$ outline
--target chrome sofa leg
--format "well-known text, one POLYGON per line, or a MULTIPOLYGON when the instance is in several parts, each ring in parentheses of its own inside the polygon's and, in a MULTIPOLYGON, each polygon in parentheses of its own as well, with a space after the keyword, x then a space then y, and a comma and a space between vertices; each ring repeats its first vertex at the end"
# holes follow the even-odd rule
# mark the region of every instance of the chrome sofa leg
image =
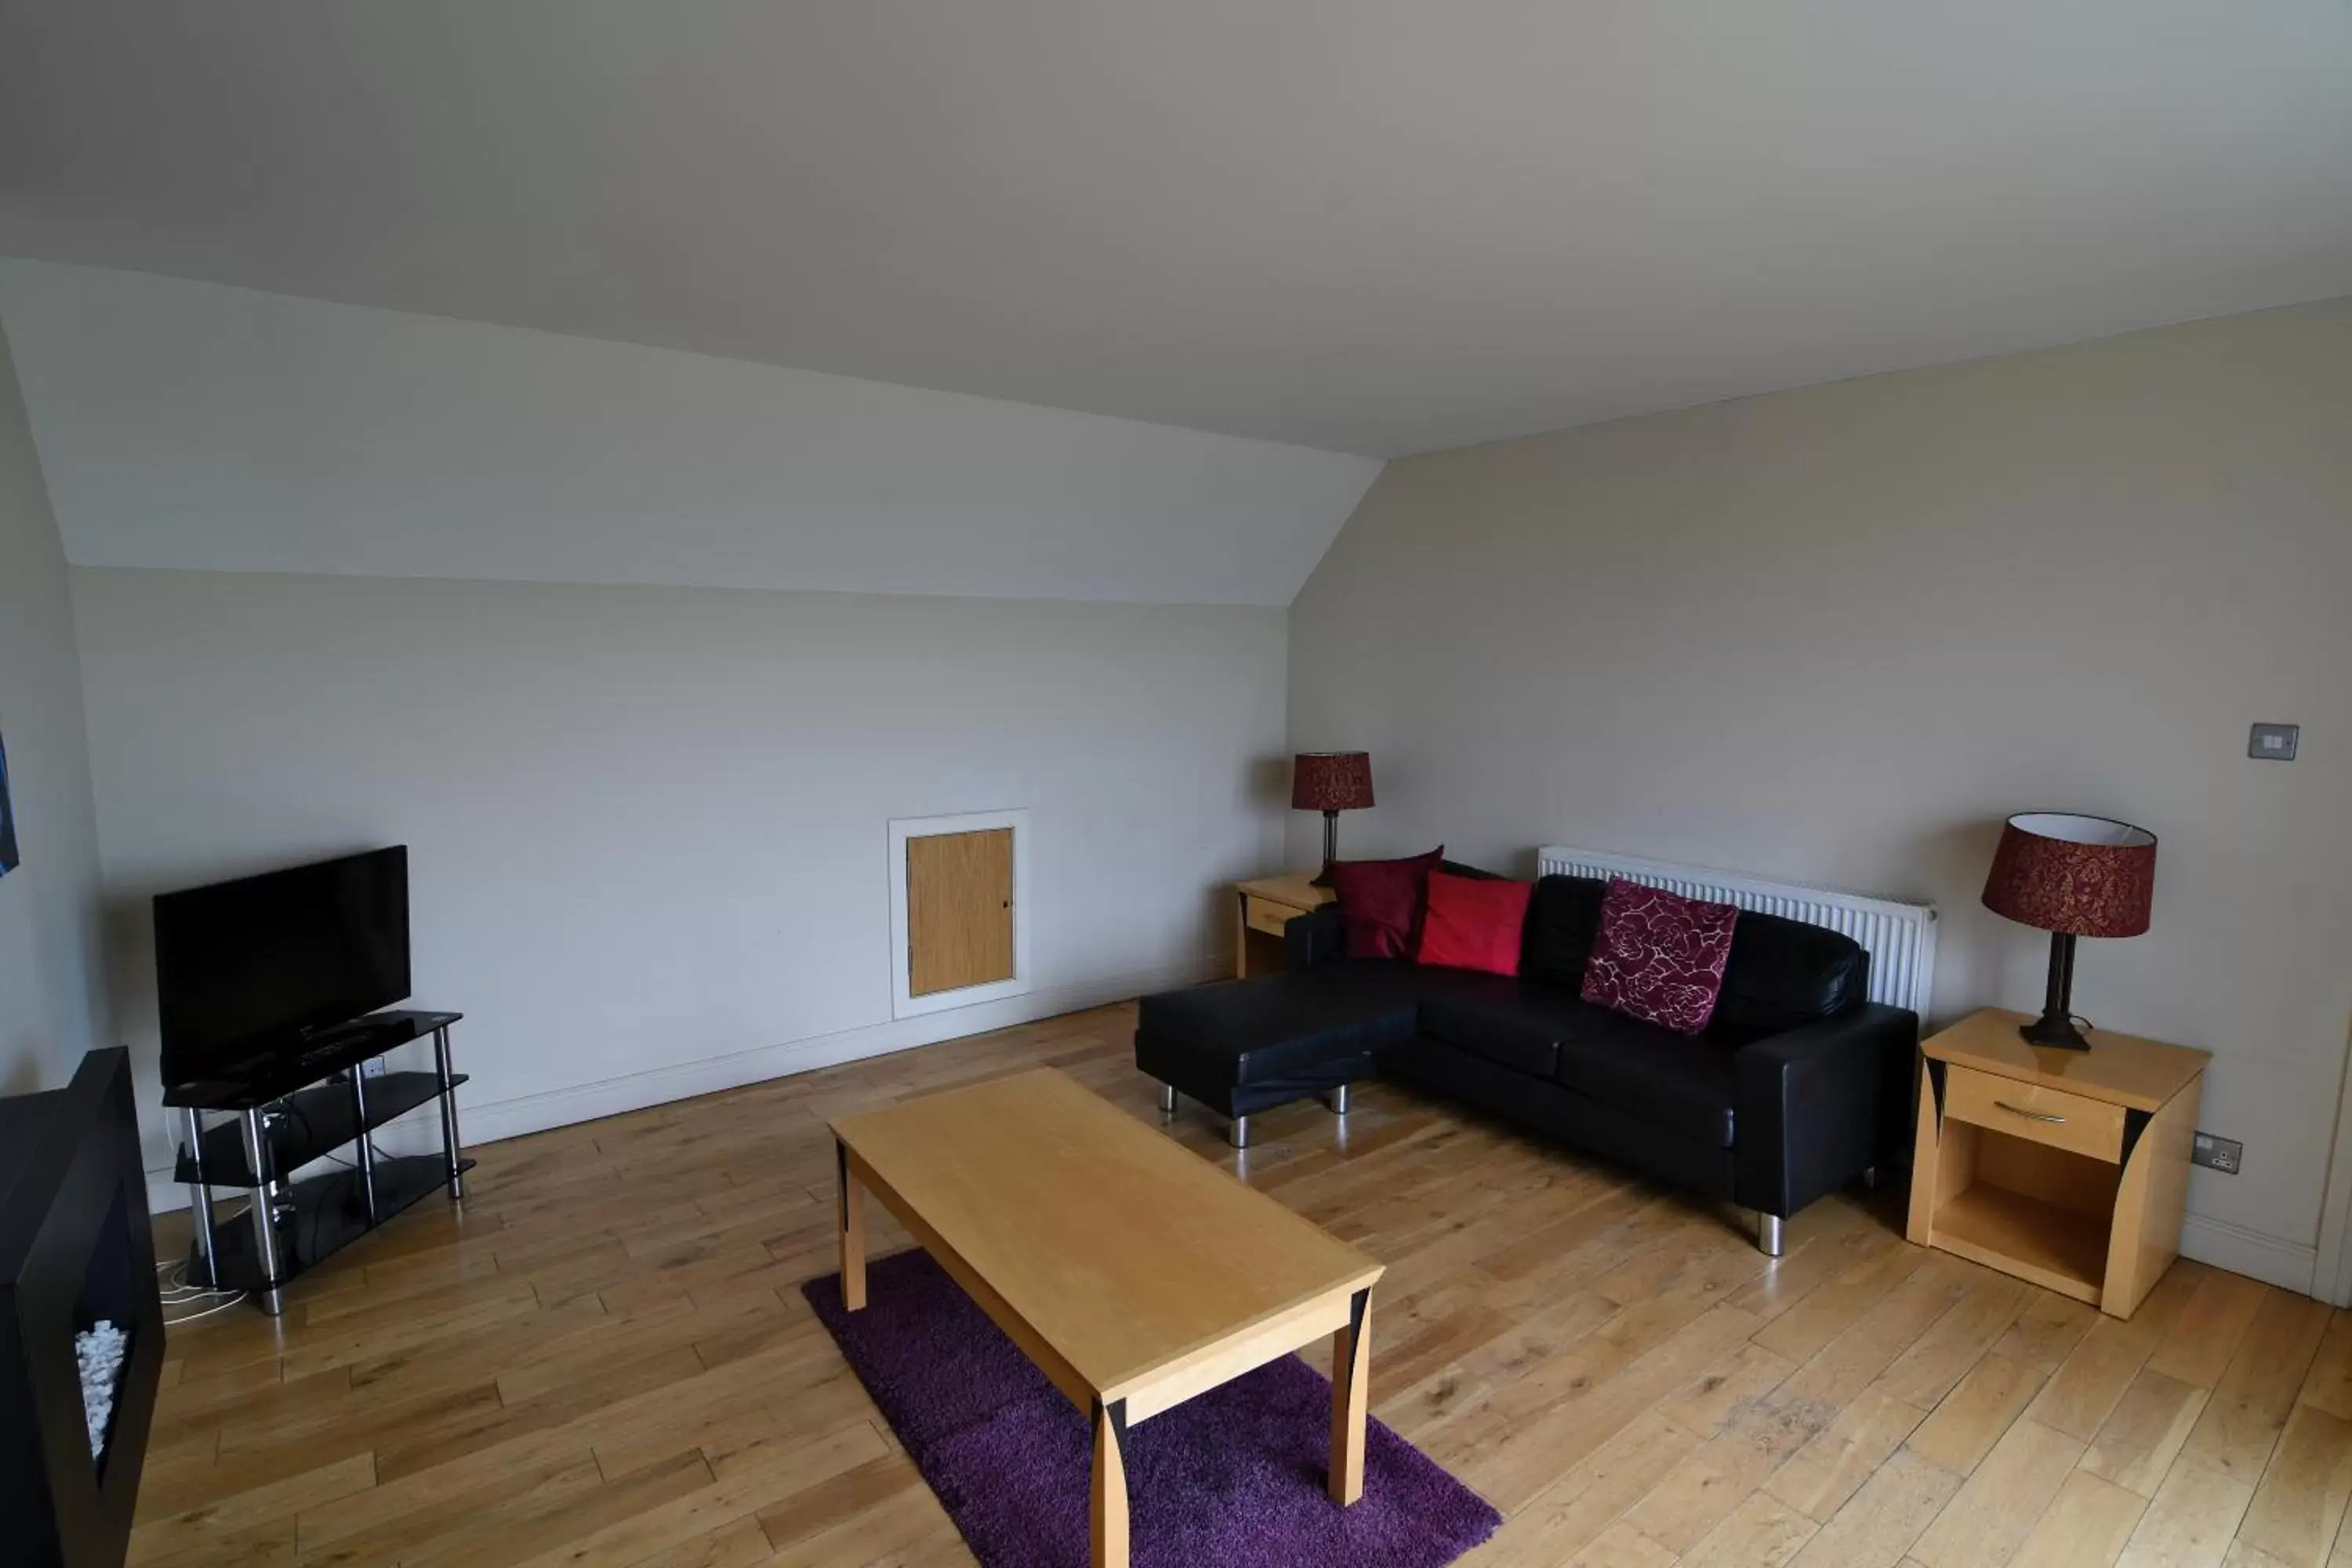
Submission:
POLYGON ((1159 1110, 1164 1117, 1171 1117, 1176 1114, 1178 1107, 1178 1091, 1171 1085, 1161 1084, 1159 1090, 1159 1110))
POLYGON ((1779 1258, 1784 1253, 1783 1216, 1759 1213, 1758 1216, 1757 1244, 1760 1251, 1769 1257, 1779 1258))
POLYGON ((1865 1168, 1861 1176, 1862 1184, 1867 1189, 1875 1190, 1880 1184, 1880 1172, 1876 1164, 1865 1168))
POLYGON ((1226 1135, 1229 1145, 1237 1150, 1247 1149, 1249 1142, 1249 1116, 1244 1115, 1232 1118, 1229 1122, 1226 1135))
POLYGON ((1350 1085, 1341 1084, 1328 1090, 1324 1097, 1327 1105, 1333 1114, 1343 1117, 1349 1113, 1350 1104, 1350 1085))

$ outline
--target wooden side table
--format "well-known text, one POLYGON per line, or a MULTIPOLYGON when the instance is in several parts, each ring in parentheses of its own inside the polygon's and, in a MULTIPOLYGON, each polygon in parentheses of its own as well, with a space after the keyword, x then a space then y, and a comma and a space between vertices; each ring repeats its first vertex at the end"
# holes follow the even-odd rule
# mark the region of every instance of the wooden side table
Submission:
POLYGON ((2128 1318, 2178 1254, 2191 1145, 2208 1052, 2093 1029, 2087 1053, 2037 1047, 2019 1037, 2023 1014, 1988 1008, 1924 1043, 1907 1234, 1911 1242, 1942 1248, 2091 1304, 2117 1318, 2128 1318))
POLYGON ((1235 887, 1237 916, 1236 973, 1241 978, 1281 969, 1283 963, 1283 931, 1286 921, 1335 901, 1336 896, 1330 889, 1312 885, 1312 872, 1297 872, 1238 883, 1235 887))

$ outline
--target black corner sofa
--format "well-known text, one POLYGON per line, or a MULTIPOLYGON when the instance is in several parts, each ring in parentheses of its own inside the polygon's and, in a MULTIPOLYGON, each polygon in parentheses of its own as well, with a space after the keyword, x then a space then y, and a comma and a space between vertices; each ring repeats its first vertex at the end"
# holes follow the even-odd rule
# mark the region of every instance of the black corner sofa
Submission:
POLYGON ((1603 881, 1547 875, 1532 891, 1517 977, 1343 956, 1342 923, 1336 905, 1288 921, 1282 972, 1148 996, 1139 1001, 1136 1065, 1161 1083, 1161 1110, 1172 1114, 1180 1092, 1230 1118, 1229 1141, 1245 1148, 1251 1114, 1318 1093, 1344 1115, 1349 1085, 1379 1072, 1439 1091, 1698 1194, 1756 1212, 1759 1247, 1778 1257, 1783 1220, 1823 1194, 1874 1172, 1905 1145, 1918 1019, 1911 1011, 1866 1001, 1868 954, 1850 938, 1828 929, 1759 912, 1739 915, 1717 1011, 1703 1035, 1682 1036, 1580 1000, 1581 977, 1600 925, 1603 881))

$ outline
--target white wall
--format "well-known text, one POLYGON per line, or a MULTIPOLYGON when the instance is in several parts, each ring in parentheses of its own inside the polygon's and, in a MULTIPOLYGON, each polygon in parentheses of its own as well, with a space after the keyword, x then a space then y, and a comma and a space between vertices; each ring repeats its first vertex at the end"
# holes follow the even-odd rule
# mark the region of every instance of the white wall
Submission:
POLYGON ((72 266, 0 260, 0 317, 19 338, 26 400, 77 587, 118 1009, 156 1111, 149 898, 156 891, 379 843, 412 845, 418 997, 461 1011, 468 1134, 481 1140, 1194 979, 1228 939, 1211 889, 1276 863, 1281 803, 1251 795, 1284 743, 1284 607, 1381 465, 1366 458, 674 353, 72 266), (890 1023, 884 826, 888 818, 1011 807, 1033 812, 1036 991, 1018 1001, 890 1023))
MULTIPOLYGON (((1293 606, 1290 734, 1297 747, 1369 747, 1382 805, 1342 825, 1352 849, 1414 851, 1444 838, 1458 857, 1525 868, 1529 847, 1555 839, 1938 901, 1945 913, 1936 1012, 1944 1020, 1983 1004, 2038 1006, 2047 938, 1985 912, 1976 900, 2001 817, 2033 807, 2105 813, 2160 835, 2154 930, 2137 940, 2084 944, 2075 1005, 2101 1024, 2212 1049, 2202 1125, 2246 1142, 2242 1176, 2195 1175, 2189 1244, 2195 1253, 2307 1288, 2324 1232, 2333 1251, 2347 1183, 2326 1200, 2352 996, 2352 300, 2162 330, 2077 347, 1854 381, 1392 463, 1293 606), (2244 756, 2252 721, 2301 722, 2303 758, 2287 765, 2244 756)), ((1297 823, 1290 858, 1312 859, 1313 824, 1297 823)))
MULTIPOLYGON (((1216 884, 1274 864, 1280 810, 1259 791, 1283 744, 1284 613, 1274 610, 77 569, 74 576, 122 1021, 152 1110, 156 1044, 147 900, 156 891, 379 844, 411 845, 415 985, 419 1005, 457 1009, 467 1136, 478 1141, 1199 979, 1230 939, 1216 884), (999 807, 1030 808, 1036 992, 1016 1001, 890 1024, 887 821, 999 807)), ((164 1152, 151 1124, 150 1168, 164 1152)))
POLYGON ((656 349, 359 308, 100 268, 0 260, 0 315, 17 340, 22 378, 68 555, 75 564, 1286 606, 1380 468, 1379 460, 656 349))
POLYGON ((5 744, 22 865, 0 879, 0 1095, 57 1087, 68 1078, 83 1052, 108 1043, 99 936, 98 862, 81 689, 64 558, 13 369, 9 340, 0 331, 0 741, 5 744))

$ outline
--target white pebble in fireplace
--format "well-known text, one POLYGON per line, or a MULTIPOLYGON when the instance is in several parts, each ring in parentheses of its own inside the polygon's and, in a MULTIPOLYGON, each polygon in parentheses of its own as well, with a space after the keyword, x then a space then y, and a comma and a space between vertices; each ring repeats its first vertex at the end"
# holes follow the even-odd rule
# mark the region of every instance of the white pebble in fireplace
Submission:
POLYGON ((75 1339, 90 1451, 94 1460, 101 1455, 127 1357, 129 1334, 108 1321, 101 1320, 90 1329, 77 1333, 75 1339))

